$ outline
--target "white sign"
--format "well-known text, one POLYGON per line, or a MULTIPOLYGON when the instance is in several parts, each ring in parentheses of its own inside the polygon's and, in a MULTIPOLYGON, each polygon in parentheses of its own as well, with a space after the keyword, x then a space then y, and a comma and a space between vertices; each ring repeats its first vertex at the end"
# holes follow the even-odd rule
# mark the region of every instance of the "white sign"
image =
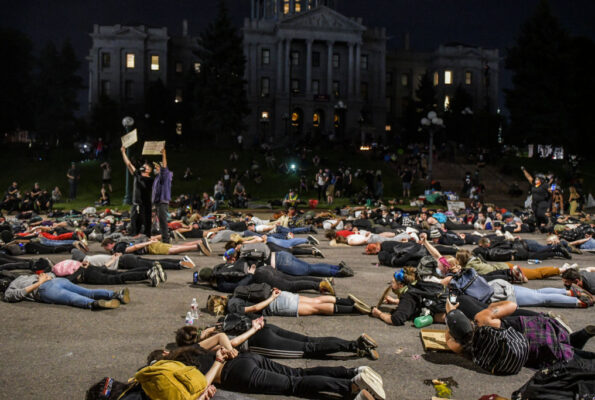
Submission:
POLYGON ((461 210, 464 210, 466 207, 464 201, 447 201, 448 212, 449 211, 456 213, 461 210))
POLYGON ((165 146, 166 141, 145 141, 144 144, 143 148, 142 155, 161 155, 161 151, 165 146))
POLYGON ((123 147, 127 148, 129 147, 138 141, 137 136, 137 130, 135 129, 133 130, 127 134, 121 137, 123 147))

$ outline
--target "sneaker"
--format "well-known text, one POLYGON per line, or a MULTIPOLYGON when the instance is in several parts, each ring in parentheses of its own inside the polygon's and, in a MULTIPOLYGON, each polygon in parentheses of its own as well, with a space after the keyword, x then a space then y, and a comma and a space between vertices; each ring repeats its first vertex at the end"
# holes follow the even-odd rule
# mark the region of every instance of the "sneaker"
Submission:
POLYGON ((345 266, 341 266, 339 270, 336 274, 335 276, 338 277, 350 277, 354 276, 354 272, 349 267, 345 266))
POLYGON ((511 267, 511 271, 515 281, 521 283, 527 283, 528 279, 524 274, 521 269, 518 265, 514 265, 511 267))
POLYGON ((509 231, 505 231, 504 235, 505 239, 510 241, 514 241, 515 238, 514 237, 509 231))
POLYGON ((595 325, 589 325, 584 328, 584 329, 589 335, 594 336, 595 336, 595 325))
POLYGON ((377 382, 366 370, 364 370, 353 378, 352 381, 359 389, 363 390, 367 390, 376 399, 381 400, 385 400, 386 396, 382 385, 377 382))
POLYGON ((130 298, 129 289, 125 288, 115 293, 113 298, 118 300, 118 301, 123 304, 127 304, 130 302, 130 298))
POLYGON ((554 254, 555 256, 567 259, 572 259, 572 257, 568 250, 562 246, 556 246, 558 247, 554 248, 554 254))
POLYGON ((316 257, 325 258, 324 255, 318 248, 314 247, 312 248, 313 252, 313 255, 316 257))
POLYGON ((359 348, 377 348, 378 346, 377 342, 367 334, 366 333, 362 333, 359 338, 358 336, 357 343, 359 348))
POLYGON ((321 280, 319 284, 319 289, 320 293, 327 293, 332 296, 335 296, 335 292, 333 287, 328 281, 324 280, 321 280))
POLYGON ((207 248, 209 253, 209 257, 212 252, 212 249, 209 242, 206 238, 202 238, 201 240, 206 248, 207 248))
POLYGON ((209 239, 216 234, 214 233, 216 232, 209 232, 207 235, 206 239, 208 240, 209 239))
POLYGON ((91 309, 93 310, 106 309, 114 309, 119 307, 120 305, 120 301, 116 299, 113 299, 109 300, 96 300, 92 303, 91 304, 91 309))
POLYGON ((374 397, 365 389, 361 389, 363 390, 360 390, 354 399, 355 400, 374 400, 374 397))
POLYGON ((383 380, 380 374, 368 366, 360 366, 356 368, 356 373, 359 374, 364 372, 364 371, 371 376, 371 378, 383 385, 383 380))
POLYGON ((319 240, 314 237, 315 236, 309 235, 308 234, 307 239, 309 243, 314 245, 318 245, 320 244, 319 240))
POLYGON ((193 268, 196 266, 195 264, 189 256, 184 256, 182 260, 179 263, 181 267, 189 269, 193 268))
POLYGON ((379 358, 379 354, 377 350, 373 348, 361 348, 357 350, 357 356, 360 357, 366 357, 372 360, 378 360, 379 358))
POLYGON ((352 294, 348 294, 348 298, 354 302, 354 308, 358 311, 363 314, 370 314, 372 310, 370 306, 369 305, 352 294))
POLYGON ((198 242, 197 246, 197 250, 201 252, 203 254, 207 256, 210 256, 210 253, 208 249, 207 249, 202 241, 202 240, 198 242))
POLYGON ((84 245, 81 241, 75 241, 72 243, 73 247, 74 247, 83 252, 83 253, 87 253, 89 251, 88 247, 84 245))
POLYGON ((318 234, 318 232, 312 225, 310 228, 310 232, 314 234, 318 234))
POLYGON ((572 253, 579 254, 583 254, 582 249, 581 251, 578 247, 570 245, 569 248, 570 246, 570 252, 572 253))
POLYGON ((158 286, 160 281, 159 278, 159 274, 156 267, 154 265, 148 272, 148 278, 150 279, 152 288, 153 287, 157 287, 158 286))
POLYGON ((154 268, 156 268, 159 280, 163 283, 165 283, 167 280, 167 275, 163 269, 161 264, 157 261, 155 261, 154 264, 154 268))
POLYGON ((595 303, 595 298, 590 293, 576 285, 577 284, 573 284, 570 290, 573 297, 575 297, 581 302, 585 304, 590 307, 594 305, 595 303))
POLYGON ((573 332, 572 328, 569 326, 567 322, 563 319, 561 315, 549 311, 547 314, 550 318, 554 319, 570 334, 574 333, 573 332))

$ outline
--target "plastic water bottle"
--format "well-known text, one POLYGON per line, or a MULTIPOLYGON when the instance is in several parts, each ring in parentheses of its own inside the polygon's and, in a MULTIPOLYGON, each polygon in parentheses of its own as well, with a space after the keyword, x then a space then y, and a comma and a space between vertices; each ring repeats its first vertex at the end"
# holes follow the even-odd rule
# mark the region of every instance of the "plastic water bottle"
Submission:
POLYGON ((529 263, 527 264, 540 264, 541 262, 541 260, 537 259, 530 259, 526 261, 529 263))
POLYGON ((416 328, 422 328, 432 324, 433 322, 433 318, 430 312, 427 308, 424 308, 421 315, 414 319, 414 324, 416 328))
POLYGON ((188 311, 190 312, 187 312, 185 323, 186 326, 190 326, 193 325, 194 321, 193 317, 192 316, 192 312, 188 311))
POLYGON ((199 318, 198 309, 198 304, 195 297, 194 299, 193 297, 191 304, 191 315, 193 319, 197 319, 199 318))

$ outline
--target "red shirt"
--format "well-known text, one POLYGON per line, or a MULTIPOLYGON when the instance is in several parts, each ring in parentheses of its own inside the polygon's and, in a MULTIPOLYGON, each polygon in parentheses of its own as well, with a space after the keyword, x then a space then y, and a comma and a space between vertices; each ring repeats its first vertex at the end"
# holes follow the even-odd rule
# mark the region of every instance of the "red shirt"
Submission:
POLYGON ((336 235, 339 236, 341 236, 347 238, 349 236, 354 234, 355 233, 349 230, 338 230, 340 231, 336 231, 336 235))

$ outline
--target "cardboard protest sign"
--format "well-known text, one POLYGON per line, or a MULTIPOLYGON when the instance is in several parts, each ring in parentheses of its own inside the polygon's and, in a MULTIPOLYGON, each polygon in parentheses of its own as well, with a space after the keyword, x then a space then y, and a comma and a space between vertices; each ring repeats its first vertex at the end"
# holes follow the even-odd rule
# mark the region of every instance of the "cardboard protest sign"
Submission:
POLYGON ((135 129, 121 137, 123 147, 127 148, 129 147, 138 141, 137 134, 137 130, 135 129))
POLYGON ((142 155, 161 155, 161 151, 165 146, 166 141, 145 141, 144 144, 143 148, 142 155))

